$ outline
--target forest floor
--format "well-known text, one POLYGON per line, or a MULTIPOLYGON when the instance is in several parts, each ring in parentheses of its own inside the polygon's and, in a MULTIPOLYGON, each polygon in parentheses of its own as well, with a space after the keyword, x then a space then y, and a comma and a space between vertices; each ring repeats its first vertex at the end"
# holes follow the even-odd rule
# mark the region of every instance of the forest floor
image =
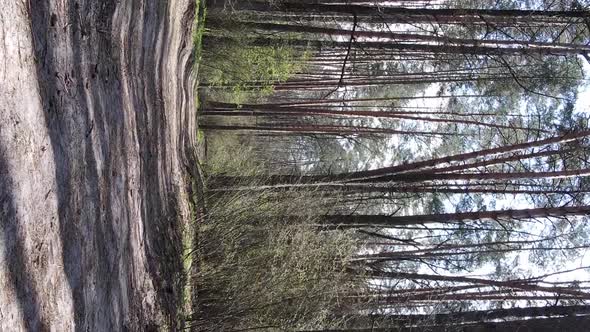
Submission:
POLYGON ((192 188, 186 182, 194 176, 190 171, 198 157, 194 86, 196 78, 192 67, 195 0, 143 1, 48 0, 31 5, 26 1, 9 1, 0 6, 0 331, 143 331, 172 329, 182 312, 185 275, 183 268, 183 228, 194 220, 190 201, 192 188))

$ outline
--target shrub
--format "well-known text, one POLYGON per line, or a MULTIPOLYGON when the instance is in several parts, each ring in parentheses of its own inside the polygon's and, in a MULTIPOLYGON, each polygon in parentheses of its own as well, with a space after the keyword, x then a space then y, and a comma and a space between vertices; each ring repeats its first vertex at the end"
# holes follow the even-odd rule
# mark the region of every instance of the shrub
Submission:
MULTIPOLYGON (((314 215, 321 214, 322 203, 303 192, 260 190, 239 190, 218 192, 209 187, 205 222, 198 226, 198 238, 199 266, 193 277, 197 284, 196 305, 191 324, 198 331, 224 331, 263 328, 274 330, 286 330, 323 326, 325 321, 337 310, 340 296, 358 287, 345 270, 358 245, 349 232, 321 230, 315 223, 314 215)), ((258 167, 247 148, 240 150, 230 146, 217 146, 207 164, 209 175, 232 172, 247 165, 256 176, 244 181, 238 187, 255 187, 264 171, 258 167)), ((229 145, 237 141, 224 141, 229 145)))

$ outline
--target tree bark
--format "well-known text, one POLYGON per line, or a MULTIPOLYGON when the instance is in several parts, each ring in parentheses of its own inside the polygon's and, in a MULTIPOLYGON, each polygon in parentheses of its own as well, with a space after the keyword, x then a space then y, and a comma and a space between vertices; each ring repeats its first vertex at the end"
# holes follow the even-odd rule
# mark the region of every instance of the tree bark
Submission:
POLYGON ((556 17, 579 18, 586 18, 590 17, 590 12, 583 10, 550 11, 546 10, 493 9, 451 8, 434 9, 430 8, 382 7, 358 5, 338 4, 314 4, 295 2, 285 2, 279 5, 275 5, 268 2, 238 1, 234 7, 235 10, 248 10, 265 12, 278 11, 298 13, 315 12, 324 14, 331 13, 335 13, 379 16, 388 15, 429 16, 435 21, 439 16, 456 17, 479 17, 484 16, 510 18, 519 18, 535 16, 540 17, 556 17))
POLYGON ((562 217, 580 215, 585 215, 590 213, 590 206, 586 205, 585 206, 546 208, 520 209, 512 210, 498 210, 474 212, 457 213, 435 214, 400 216, 376 215, 328 215, 321 218, 322 222, 327 225, 336 225, 339 227, 349 227, 378 226, 382 227, 403 225, 437 223, 449 223, 482 220, 511 220, 554 217, 562 217))

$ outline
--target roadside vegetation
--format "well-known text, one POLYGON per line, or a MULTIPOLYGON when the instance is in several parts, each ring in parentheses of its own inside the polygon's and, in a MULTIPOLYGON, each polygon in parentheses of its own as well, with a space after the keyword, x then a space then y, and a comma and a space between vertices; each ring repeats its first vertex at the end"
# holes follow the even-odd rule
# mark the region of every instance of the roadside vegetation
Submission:
MULTIPOLYGON (((346 268, 357 247, 348 232, 332 232, 319 229, 315 215, 320 210, 327 210, 322 200, 296 191, 275 192, 271 190, 226 192, 208 189, 206 222, 199 226, 199 237, 200 263, 197 278, 197 312, 192 319, 199 330, 231 330, 238 326, 245 326, 284 329, 290 326, 314 326, 324 321, 337 304, 335 300, 362 285, 348 276, 346 268)), ((240 145, 220 138, 224 142, 216 141, 206 167, 207 183, 215 182, 214 177, 218 174, 244 169, 256 179, 264 178, 264 171, 257 165, 253 165, 251 151, 239 149, 240 145)), ((247 187, 260 185, 259 180, 246 180, 240 184, 247 187)))
POLYGON ((195 45, 199 61, 199 138, 207 147, 195 193, 195 223, 189 228, 193 237, 185 243, 189 284, 184 296, 191 299, 180 321, 183 328, 199 331, 513 331, 525 328, 537 331, 582 331, 590 320, 589 263, 584 257, 590 245, 588 234, 590 158, 588 119, 581 96, 586 88, 590 56, 589 5, 578 1, 520 3, 516 1, 407 1, 253 0, 208 4, 206 24, 196 23, 195 45))

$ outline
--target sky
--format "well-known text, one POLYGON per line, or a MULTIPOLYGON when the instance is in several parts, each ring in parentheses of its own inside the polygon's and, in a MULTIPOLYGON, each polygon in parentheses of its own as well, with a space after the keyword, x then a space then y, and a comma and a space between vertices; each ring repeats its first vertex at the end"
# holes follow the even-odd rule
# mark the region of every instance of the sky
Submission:
MULTIPOLYGON (((574 108, 574 112, 583 113, 590 115, 590 84, 586 83, 585 85, 581 85, 578 90, 578 99, 574 108)), ((585 78, 590 78, 590 65, 584 58, 581 62, 583 63, 585 75, 585 78)))
MULTIPOLYGON (((559 271, 572 271, 551 276, 545 279, 545 281, 557 282, 574 281, 590 281, 590 250, 585 250, 575 259, 570 260, 565 264, 558 267, 559 271)), ((523 209, 533 207, 529 201, 521 195, 505 195, 496 197, 494 201, 495 209, 523 209)), ((517 269, 534 276, 539 276, 558 271, 553 270, 541 268, 530 261, 529 253, 526 252, 512 255, 511 259, 516 259, 518 263, 517 269)), ((578 97, 574 109, 575 112, 590 116, 590 84, 587 83, 582 85, 578 88, 578 97)), ((441 99, 424 99, 420 100, 413 100, 406 106, 420 106, 437 107, 445 105, 445 100, 441 99)), ((492 263, 481 267, 469 275, 474 276, 484 276, 493 273, 495 269, 492 263)), ((455 195, 454 199, 449 200, 445 200, 445 210, 448 212, 454 212, 459 196, 455 195)), ((421 94, 428 96, 436 95, 439 88, 439 84, 433 84, 421 94)), ((526 223, 530 227, 525 230, 534 233, 541 231, 540 224, 530 223, 526 223)), ((590 65, 584 58, 582 61, 586 79, 590 78, 590 65)), ((420 146, 415 145, 412 147, 418 160, 422 154, 420 150, 420 146)), ((428 267, 422 266, 418 272, 428 274, 433 273, 428 267)), ((397 145, 400 141, 396 138, 392 138, 392 145, 397 145)), ((491 196, 485 199, 487 206, 491 206, 491 196)), ((586 222, 581 218, 570 218, 575 222, 586 222)), ((518 306, 528 306, 525 301, 515 303, 518 306)), ((590 282, 583 285, 590 286, 590 282)), ((457 275, 463 275, 463 273, 457 273, 457 275)))

